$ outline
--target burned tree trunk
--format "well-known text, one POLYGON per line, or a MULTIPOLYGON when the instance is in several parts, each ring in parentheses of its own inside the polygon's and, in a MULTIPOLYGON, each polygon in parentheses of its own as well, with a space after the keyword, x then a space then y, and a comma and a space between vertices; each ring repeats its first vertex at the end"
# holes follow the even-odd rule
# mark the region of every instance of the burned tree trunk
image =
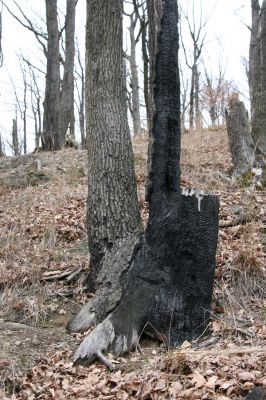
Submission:
MULTIPOLYGON (((95 281, 96 295, 69 325, 71 331, 85 330, 93 323, 99 324, 82 343, 75 354, 75 362, 91 362, 97 357, 102 359, 102 352, 110 350, 117 354, 123 354, 137 346, 140 334, 144 331, 172 346, 178 345, 185 339, 191 340, 203 332, 208 322, 212 295, 218 227, 218 199, 213 196, 204 195, 200 190, 191 190, 182 196, 180 188, 180 119, 178 55, 177 5, 175 0, 157 1, 150 0, 148 4, 150 24, 151 73, 153 114, 150 181, 150 214, 148 224, 144 234, 137 230, 133 231, 125 224, 123 236, 117 229, 117 239, 112 238, 111 246, 106 246, 101 261, 101 268, 95 281)), ((108 18, 119 18, 120 9, 116 9, 116 13, 109 14, 108 18)), ((93 13, 90 7, 93 2, 88 0, 88 15, 92 17, 93 13)), ((100 9, 108 12, 107 2, 103 2, 100 9)), ((99 71, 96 76, 90 75, 93 82, 98 77, 99 71)), ((91 60, 92 48, 86 62, 91 60)), ((89 197, 94 197, 94 191, 90 191, 89 197)), ((89 214, 98 212, 89 208, 89 214)), ((121 50, 115 49, 115 56, 121 50)), ((92 171, 96 173, 97 163, 92 171)), ((99 9, 94 18, 99 15, 99 9)), ((94 206, 99 209, 99 203, 94 206)), ((104 207, 109 205, 103 202, 104 207)), ((100 78, 97 84, 101 84, 100 78)))
POLYGON ((254 161, 254 152, 253 143, 250 131, 248 116, 243 102, 239 101, 238 95, 234 95, 231 99, 229 107, 229 111, 226 109, 226 117, 227 129, 229 140, 229 145, 234 169, 233 176, 237 177, 242 175, 251 169, 253 165, 254 161))

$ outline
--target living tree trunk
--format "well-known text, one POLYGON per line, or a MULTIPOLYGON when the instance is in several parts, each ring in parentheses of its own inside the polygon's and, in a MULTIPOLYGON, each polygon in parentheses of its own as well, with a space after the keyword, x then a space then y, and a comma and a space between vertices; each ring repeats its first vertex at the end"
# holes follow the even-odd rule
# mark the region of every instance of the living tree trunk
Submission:
POLYGON ((6 156, 5 155, 4 143, 0 132, 0 157, 6 156))
POLYGON ((148 11, 150 26, 150 50, 152 91, 151 96, 153 113, 149 204, 150 208, 149 220, 145 232, 141 233, 136 198, 136 188, 133 175, 132 153, 126 121, 126 102, 122 77, 122 31, 121 22, 122 0, 99 1, 88 0, 87 47, 87 73, 90 78, 87 90, 87 103, 89 143, 89 171, 88 222, 89 245, 92 256, 92 277, 96 291, 95 295, 67 327, 72 331, 85 331, 93 324, 98 324, 76 351, 75 362, 91 362, 97 357, 104 361, 102 353, 110 350, 117 354, 122 354, 136 347, 143 331, 164 341, 166 345, 176 346, 185 339, 190 340, 201 334, 206 328, 209 318, 213 285, 218 227, 218 199, 214 196, 204 195, 202 191, 192 189, 182 195, 180 187, 180 115, 178 55, 177 5, 175 0, 148 0, 148 11), (126 163, 120 164, 124 159, 124 153, 131 154, 126 163), (112 177, 105 173, 107 163, 112 177), (120 168, 128 168, 125 176, 120 168), (119 214, 123 207, 125 215, 119 214), (99 94, 104 101, 99 102, 99 94), (127 178, 127 187, 123 185, 127 178), (123 221, 117 219, 118 214, 123 221), (102 25, 107 29, 101 30, 102 25), (124 113, 118 115, 119 110, 124 113))
POLYGON ((136 57, 136 48, 137 40, 139 40, 135 38, 135 29, 137 21, 137 15, 135 11, 129 16, 130 18, 129 34, 130 36, 130 55, 126 55, 130 65, 131 80, 130 87, 131 85, 132 103, 131 112, 133 123, 133 131, 135 136, 141 135, 141 124, 140 111, 139 90, 139 86, 138 69, 136 57))
POLYGON ((65 50, 64 71, 62 83, 61 96, 60 119, 60 123, 59 130, 62 143, 65 143, 65 138, 68 130, 72 139, 75 135, 74 130, 74 68, 75 46, 75 20, 76 0, 67 0, 66 10, 65 25, 65 50))
POLYGON ((245 106, 243 102, 239 101, 239 96, 235 94, 231 99, 229 106, 229 110, 226 110, 226 117, 227 129, 229 140, 229 145, 234 169, 233 176, 238 177, 249 171, 252 167, 254 162, 254 148, 250 130, 249 122, 247 112, 245 106))
POLYGON ((200 83, 199 81, 200 75, 197 64, 195 64, 195 77, 194 75, 195 83, 194 87, 195 89, 195 126, 197 130, 202 129, 202 117, 200 109, 199 93, 200 89, 200 83))
POLYGON ((252 136, 256 151, 266 156, 266 77, 266 1, 265 0, 263 2, 261 7, 258 0, 251 0, 252 16, 251 38, 250 43, 249 66, 249 82, 251 102, 251 114, 252 136))
POLYGON ((17 118, 17 115, 12 121, 12 148, 15 156, 20 155, 21 151, 20 150, 20 146, 18 136, 17 118))
POLYGON ((192 131, 194 128, 194 117, 195 111, 194 106, 195 94, 194 96, 195 90, 195 66, 194 64, 191 70, 191 83, 190 92, 189 111, 189 127, 192 131))
POLYGON ((91 256, 91 270, 88 283, 92 290, 95 286, 95 282, 101 267, 103 257, 120 239, 124 239, 140 231, 140 216, 137 199, 132 146, 127 118, 125 83, 123 72, 122 33, 122 1, 112 0, 107 2, 90 0, 87 4, 88 21, 86 35, 86 74, 87 78, 86 95, 86 104, 89 175, 88 220, 88 232, 89 248, 91 256))
POLYGON ((149 128, 149 123, 150 119, 149 115, 150 111, 149 104, 149 57, 147 47, 147 31, 148 23, 146 15, 146 12, 143 6, 142 11, 142 15, 140 23, 141 27, 141 46, 142 50, 143 66, 143 78, 144 92, 144 96, 146 111, 148 130, 149 128))
POLYGON ((42 140, 43 150, 58 150, 62 148, 64 143, 62 137, 59 133, 59 128, 60 108, 61 104, 60 97, 60 85, 59 40, 57 13, 57 0, 46 0, 46 17, 48 38, 47 51, 47 62, 46 81, 44 105, 43 128, 42 140))

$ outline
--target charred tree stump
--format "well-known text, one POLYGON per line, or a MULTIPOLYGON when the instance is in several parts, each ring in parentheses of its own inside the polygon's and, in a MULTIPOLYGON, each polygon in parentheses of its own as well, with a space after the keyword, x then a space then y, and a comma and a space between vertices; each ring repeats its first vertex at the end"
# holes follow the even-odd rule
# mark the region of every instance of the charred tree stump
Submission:
POLYGON ((254 162, 254 149, 247 112, 245 106, 243 102, 239 101, 238 95, 231 97, 229 111, 227 109, 225 113, 229 141, 229 145, 234 169, 233 176, 238 177, 244 174, 249 171, 252 167, 254 162))
POLYGON ((141 333, 145 332, 165 342, 166 346, 176 346, 186 339, 191 340, 204 332, 208 323, 212 297, 218 229, 218 198, 193 189, 181 193, 180 184, 180 120, 178 54, 177 7, 176 0, 156 1, 149 0, 148 4, 151 24, 151 44, 153 95, 153 108, 154 112, 152 132, 151 163, 149 193, 150 215, 145 233, 136 232, 127 237, 117 239, 101 259, 101 267, 95 283, 96 295, 69 324, 68 329, 72 331, 85 331, 93 324, 99 324, 80 345, 74 357, 75 362, 93 362, 97 357, 104 361, 103 352, 112 351, 117 355, 125 353, 135 348, 138 344, 141 333))

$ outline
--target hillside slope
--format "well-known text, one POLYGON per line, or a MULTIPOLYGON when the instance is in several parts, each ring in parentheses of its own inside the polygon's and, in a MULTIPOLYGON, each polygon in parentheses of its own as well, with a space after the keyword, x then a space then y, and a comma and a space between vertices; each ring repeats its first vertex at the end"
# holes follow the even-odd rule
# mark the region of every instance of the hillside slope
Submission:
MULTIPOLYGON (((87 178, 86 151, 69 149, 54 153, 44 153, 0 159, 0 398, 7 399, 164 399, 243 399, 254 384, 266 388, 266 346, 265 255, 266 247, 265 188, 259 190, 250 183, 252 176, 232 184, 230 177, 231 162, 225 130, 219 129, 184 135, 182 142, 182 187, 198 187, 207 192, 218 194, 220 198, 220 231, 212 321, 207 335, 192 343, 184 343, 181 348, 172 352, 146 338, 141 344, 143 351, 117 360, 118 372, 109 373, 104 366, 97 364, 87 368, 75 367, 71 364, 72 351, 81 340, 81 335, 68 336, 64 330, 67 322, 87 300, 92 295, 84 290, 83 283, 89 268, 89 257, 86 240, 85 220, 86 216, 87 178)), ((134 140, 135 164, 139 198, 144 224, 148 213, 145 197, 147 138, 134 140)))

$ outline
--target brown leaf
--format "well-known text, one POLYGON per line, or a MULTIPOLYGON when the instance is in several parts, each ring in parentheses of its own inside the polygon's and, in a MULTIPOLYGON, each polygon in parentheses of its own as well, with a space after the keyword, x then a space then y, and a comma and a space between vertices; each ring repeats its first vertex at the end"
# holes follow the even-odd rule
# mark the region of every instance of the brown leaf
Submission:
POLYGON ((223 383, 220 387, 221 389, 226 390, 230 387, 237 384, 237 380, 236 379, 232 379, 232 380, 227 381, 223 383))
POLYGON ((248 371, 245 371, 237 373, 237 377, 241 380, 243 381, 247 381, 254 380, 255 378, 254 374, 248 371))
POLYGON ((206 384, 206 381, 203 375, 201 375, 197 370, 193 372, 192 377, 193 375, 193 380, 191 381, 195 384, 195 388, 200 388, 206 384))

